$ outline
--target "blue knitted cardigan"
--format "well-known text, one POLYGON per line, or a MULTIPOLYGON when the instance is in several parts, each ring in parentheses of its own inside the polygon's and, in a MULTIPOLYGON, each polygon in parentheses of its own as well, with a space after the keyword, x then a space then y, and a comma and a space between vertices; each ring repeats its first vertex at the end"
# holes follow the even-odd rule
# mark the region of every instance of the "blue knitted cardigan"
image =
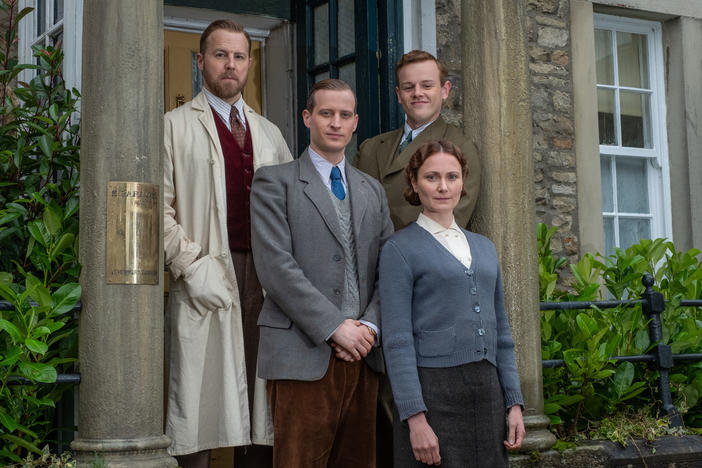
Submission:
POLYGON ((445 368, 486 359, 497 368, 506 408, 523 402, 514 354, 514 345, 505 308, 498 257, 493 243, 484 236, 463 230, 471 249, 472 259, 471 267, 467 268, 459 261, 428 232, 417 224, 413 223, 391 236, 382 249, 379 266, 379 288, 381 307, 382 340, 388 375, 401 420, 426 410, 418 377, 417 367, 445 368))

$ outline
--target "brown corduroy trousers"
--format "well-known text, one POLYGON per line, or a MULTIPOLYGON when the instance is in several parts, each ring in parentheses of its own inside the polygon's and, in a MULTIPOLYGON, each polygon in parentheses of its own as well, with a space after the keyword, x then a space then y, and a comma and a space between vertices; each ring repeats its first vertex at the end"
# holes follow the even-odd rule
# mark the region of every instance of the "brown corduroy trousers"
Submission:
POLYGON ((326 374, 320 381, 274 380, 267 383, 273 419, 274 435, 273 465, 278 468, 374 468, 376 464, 375 427, 378 375, 369 368, 365 361, 348 363, 332 356, 326 374))

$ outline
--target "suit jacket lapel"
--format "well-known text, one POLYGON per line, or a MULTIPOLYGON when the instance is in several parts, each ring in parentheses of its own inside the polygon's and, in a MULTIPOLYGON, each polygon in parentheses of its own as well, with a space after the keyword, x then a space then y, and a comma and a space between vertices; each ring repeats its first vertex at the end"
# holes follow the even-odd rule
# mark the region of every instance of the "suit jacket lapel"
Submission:
POLYGON ((380 161, 381 157, 384 158, 385 166, 380 168, 381 179, 391 173, 396 172, 395 168, 397 165, 398 156, 397 152, 402 139, 403 127, 401 127, 388 135, 378 148, 377 155, 383 155, 377 159, 380 161))
POLYGON ((399 147, 400 139, 402 138, 403 128, 396 130, 399 132, 397 143, 393 148, 393 157, 383 176, 384 177, 390 174, 403 170, 409 161, 412 154, 424 143, 430 140, 443 138, 446 132, 447 124, 440 115, 433 123, 426 128, 398 154, 395 153, 399 147))
POLYGON ((362 223, 368 204, 368 196, 367 192, 368 188, 365 179, 359 174, 357 169, 347 163, 346 166, 346 177, 351 198, 350 200, 351 206, 354 234, 356 241, 356 245, 358 248, 361 232, 362 223))
POLYGON ((322 181, 308 154, 306 149, 299 158, 299 177, 301 181, 306 182, 305 188, 303 189, 306 195, 314 205, 327 226, 339 243, 343 242, 337 214, 330 196, 330 192, 322 181))

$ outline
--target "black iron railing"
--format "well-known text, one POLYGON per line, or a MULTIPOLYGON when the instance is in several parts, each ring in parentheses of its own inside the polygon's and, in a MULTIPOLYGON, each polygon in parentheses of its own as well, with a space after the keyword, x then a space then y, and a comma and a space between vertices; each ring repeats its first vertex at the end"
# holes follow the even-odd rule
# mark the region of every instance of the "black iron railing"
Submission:
MULTIPOLYGON (((657 345, 646 355, 616 356, 609 358, 618 362, 626 361, 631 362, 652 362, 659 372, 658 385, 660 399, 663 412, 668 416, 672 427, 678 427, 682 425, 682 418, 673 404, 672 399, 669 378, 669 373, 675 361, 702 361, 702 353, 692 354, 672 354, 671 347, 662 342, 662 329, 661 314, 665 308, 665 301, 663 295, 653 289, 654 279, 652 275, 646 273, 642 280, 645 290, 640 299, 623 301, 591 301, 569 302, 540 302, 540 310, 580 310, 595 307, 602 309, 609 309, 640 304, 645 315, 650 319, 648 324, 650 342, 657 345)), ((565 366, 565 361, 560 359, 542 360, 543 368, 553 368, 565 366)), ((684 300, 679 304, 684 307, 702 307, 702 300, 684 300)))

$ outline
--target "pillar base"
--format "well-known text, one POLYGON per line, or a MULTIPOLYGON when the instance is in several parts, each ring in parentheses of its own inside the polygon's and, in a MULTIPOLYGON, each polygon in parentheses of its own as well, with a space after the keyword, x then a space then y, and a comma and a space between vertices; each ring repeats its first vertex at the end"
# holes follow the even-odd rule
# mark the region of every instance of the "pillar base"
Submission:
POLYGON ((169 437, 163 435, 134 439, 85 439, 81 438, 74 440, 71 444, 71 448, 74 453, 78 468, 91 468, 96 464, 110 468, 131 468, 135 467, 146 468, 174 468, 178 466, 176 460, 169 455, 166 450, 172 442, 169 437))
POLYGON ((549 418, 542 414, 535 415, 525 415, 523 419, 526 431, 526 435, 521 447, 520 451, 524 452, 533 451, 545 451, 549 449, 556 443, 556 436, 548 430, 549 418))

